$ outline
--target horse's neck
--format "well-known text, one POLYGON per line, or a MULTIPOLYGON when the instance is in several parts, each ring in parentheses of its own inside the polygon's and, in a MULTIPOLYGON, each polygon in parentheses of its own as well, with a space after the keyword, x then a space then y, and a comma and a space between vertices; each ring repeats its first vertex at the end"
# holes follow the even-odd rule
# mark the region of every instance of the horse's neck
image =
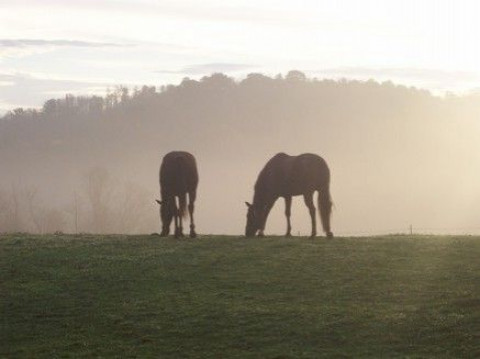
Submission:
POLYGON ((267 191, 262 191, 256 190, 254 196, 253 205, 257 207, 262 207, 267 206, 273 203, 278 197, 267 191))

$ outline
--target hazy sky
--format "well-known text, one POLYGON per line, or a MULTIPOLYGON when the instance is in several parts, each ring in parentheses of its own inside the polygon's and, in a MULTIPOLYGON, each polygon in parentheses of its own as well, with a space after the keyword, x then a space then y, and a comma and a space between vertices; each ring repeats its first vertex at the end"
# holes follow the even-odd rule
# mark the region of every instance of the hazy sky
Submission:
POLYGON ((436 92, 453 91, 466 92, 480 87, 480 40, 478 32, 478 15, 480 11, 480 0, 340 0, 336 1, 312 0, 170 0, 37 0, 0 0, 0 113, 18 106, 40 106, 44 100, 70 92, 77 94, 105 93, 107 87, 122 84, 127 86, 178 83, 183 77, 200 78, 213 72, 223 72, 240 79, 251 71, 272 75, 297 69, 316 77, 389 80, 430 89, 436 92))

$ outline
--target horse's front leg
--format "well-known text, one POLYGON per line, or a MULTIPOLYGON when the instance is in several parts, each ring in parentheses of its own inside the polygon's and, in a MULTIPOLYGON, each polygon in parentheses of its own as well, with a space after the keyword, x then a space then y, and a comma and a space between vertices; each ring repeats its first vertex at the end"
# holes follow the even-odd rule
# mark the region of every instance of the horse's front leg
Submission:
POLYGON ((274 199, 266 204, 264 208, 264 211, 261 218, 260 226, 258 236, 260 237, 264 237, 264 231, 269 213, 273 206, 276 200, 277 199, 274 199))

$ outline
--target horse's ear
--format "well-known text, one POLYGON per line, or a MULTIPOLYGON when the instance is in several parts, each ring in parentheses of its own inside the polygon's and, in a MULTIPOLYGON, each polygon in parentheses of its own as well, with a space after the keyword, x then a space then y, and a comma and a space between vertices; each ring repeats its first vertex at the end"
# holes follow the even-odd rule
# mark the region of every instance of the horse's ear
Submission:
POLYGON ((248 202, 245 202, 245 203, 249 209, 252 205, 248 202))
POLYGON ((160 205, 163 203, 159 200, 157 199, 155 201, 160 205))

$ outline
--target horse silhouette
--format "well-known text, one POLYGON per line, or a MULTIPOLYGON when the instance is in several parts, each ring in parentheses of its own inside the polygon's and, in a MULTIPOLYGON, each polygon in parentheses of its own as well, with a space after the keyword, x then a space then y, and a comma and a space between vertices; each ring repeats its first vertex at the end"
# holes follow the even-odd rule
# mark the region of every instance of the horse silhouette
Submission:
POLYGON ((296 156, 290 156, 284 153, 279 153, 270 159, 260 173, 255 184, 254 191, 253 204, 246 202, 248 208, 245 234, 248 238, 257 234, 263 236, 267 218, 271 209, 278 198, 282 196, 285 200, 285 213, 287 221, 287 229, 286 236, 291 236, 291 225, 290 221, 292 196, 303 195, 305 203, 309 210, 312 227, 311 238, 315 237, 317 233, 316 229, 315 208, 313 201, 313 194, 318 190, 318 205, 323 229, 328 237, 333 237, 330 226, 330 220, 332 205, 330 193, 330 171, 324 159, 315 154, 306 153, 296 156))
POLYGON ((173 218, 175 226, 174 238, 183 237, 182 219, 186 217, 186 199, 187 193, 189 199, 188 208, 190 219, 190 238, 196 238, 194 219, 194 205, 196 198, 196 194, 199 177, 195 158, 192 154, 182 151, 174 151, 165 155, 160 166, 159 177, 161 200, 155 200, 160 206, 160 217, 162 224, 162 229, 161 236, 167 236, 170 231, 170 226, 173 218))

